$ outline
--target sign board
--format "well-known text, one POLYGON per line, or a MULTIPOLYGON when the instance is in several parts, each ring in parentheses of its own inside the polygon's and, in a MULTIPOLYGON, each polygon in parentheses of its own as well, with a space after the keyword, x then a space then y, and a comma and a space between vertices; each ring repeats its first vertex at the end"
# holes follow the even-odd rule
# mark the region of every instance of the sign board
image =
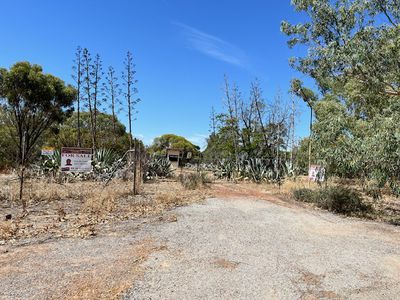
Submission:
POLYGON ((192 157, 192 152, 188 152, 187 155, 187 159, 191 159, 192 157))
POLYGON ((54 153, 55 149, 52 147, 43 147, 41 150, 41 155, 44 156, 50 156, 54 155, 54 153))
POLYGON ((63 147, 61 150, 61 172, 88 172, 92 171, 92 148, 80 148, 63 147))
POLYGON ((316 182, 321 182, 325 181, 325 168, 319 165, 311 165, 309 171, 309 180, 316 182))

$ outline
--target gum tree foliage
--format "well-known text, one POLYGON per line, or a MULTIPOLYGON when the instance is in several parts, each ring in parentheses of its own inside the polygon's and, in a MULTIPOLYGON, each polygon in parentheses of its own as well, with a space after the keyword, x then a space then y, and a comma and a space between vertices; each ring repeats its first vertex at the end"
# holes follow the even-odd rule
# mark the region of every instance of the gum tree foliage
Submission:
POLYGON ((173 134, 165 134, 161 136, 154 139, 153 144, 149 147, 149 151, 151 154, 162 155, 166 155, 167 148, 182 149, 185 156, 188 152, 192 152, 192 157, 200 156, 200 147, 192 143, 183 137, 173 134))
MULTIPOLYGON (((124 126, 118 119, 114 119, 112 115, 99 112, 97 116, 97 144, 98 148, 104 148, 112 150, 122 156, 129 148, 129 137, 124 126)), ((55 134, 48 138, 48 144, 60 149, 62 147, 73 147, 77 136, 77 129, 75 125, 77 121, 77 113, 73 113, 71 116, 58 126, 57 134, 55 134)), ((81 143, 82 147, 90 148, 92 144, 91 125, 90 112, 81 112, 80 117, 81 129, 80 127, 81 137, 81 143)))
POLYGON ((5 113, 0 105, 0 170, 4 168, 4 169, 8 168, 15 162, 16 158, 16 153, 14 153, 15 146, 11 137, 16 135, 15 134, 12 127, 10 127, 7 121, 5 113))
POLYGON ((281 29, 289 37, 288 46, 293 47, 301 44, 307 47, 307 55, 289 60, 294 68, 314 79, 319 89, 321 99, 313 104, 317 119, 313 127, 313 140, 319 161, 326 164, 330 173, 350 177, 359 177, 366 180, 374 179, 380 187, 388 183, 398 195, 400 176, 400 130, 398 124, 400 116, 400 2, 396 0, 377 0, 373 1, 361 0, 293 0, 292 3, 297 11, 308 16, 308 21, 300 24, 292 24, 286 21, 282 22, 281 29))
MULTIPOLYGON (((13 65, 9 70, 5 69, 0 69, 0 98, 6 118, 7 125, 10 129, 10 135, 17 150, 17 162, 20 167, 20 201, 23 197, 23 188, 25 167, 29 164, 35 148, 43 133, 55 123, 61 123, 68 114, 72 112, 73 108, 73 102, 76 97, 76 90, 71 86, 67 85, 60 79, 52 75, 43 73, 42 67, 28 62, 20 62, 13 65)), ((24 210, 26 203, 23 202, 24 210)))

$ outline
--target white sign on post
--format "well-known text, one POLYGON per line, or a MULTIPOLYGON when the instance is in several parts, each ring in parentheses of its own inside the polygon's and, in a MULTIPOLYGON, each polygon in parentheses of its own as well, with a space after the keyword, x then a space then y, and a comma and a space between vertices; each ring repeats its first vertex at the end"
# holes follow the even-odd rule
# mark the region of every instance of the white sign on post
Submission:
POLYGON ((325 181, 325 168, 319 165, 311 165, 309 171, 309 180, 316 182, 321 182, 325 181))
POLYGON ((88 172, 92 171, 92 149, 88 148, 82 148, 63 147, 61 150, 61 172, 88 172))

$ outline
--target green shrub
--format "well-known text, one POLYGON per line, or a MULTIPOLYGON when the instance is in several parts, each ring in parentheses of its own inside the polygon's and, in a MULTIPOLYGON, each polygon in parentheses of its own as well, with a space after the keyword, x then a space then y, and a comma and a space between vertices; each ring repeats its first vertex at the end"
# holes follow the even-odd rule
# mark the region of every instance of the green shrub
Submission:
POLYGON ((357 190, 339 186, 322 189, 318 193, 318 205, 323 208, 333 212, 342 214, 349 215, 356 213, 363 213, 371 210, 371 207, 363 203, 361 194, 357 190))
POLYGON ((293 195, 294 197, 297 201, 306 202, 315 202, 315 191, 312 190, 307 188, 301 188, 293 191, 293 195))
POLYGON ((200 173, 196 173, 184 174, 179 175, 179 180, 184 187, 184 188, 192 190, 200 188, 206 186, 210 181, 206 174, 207 173, 201 172, 200 173))
POLYGON ((298 201, 307 202, 311 202, 324 209, 337 213, 347 215, 359 214, 363 214, 372 210, 372 207, 363 203, 361 194, 357 191, 346 187, 338 186, 329 187, 314 191, 310 189, 304 188, 298 189, 293 191, 294 198, 298 201))

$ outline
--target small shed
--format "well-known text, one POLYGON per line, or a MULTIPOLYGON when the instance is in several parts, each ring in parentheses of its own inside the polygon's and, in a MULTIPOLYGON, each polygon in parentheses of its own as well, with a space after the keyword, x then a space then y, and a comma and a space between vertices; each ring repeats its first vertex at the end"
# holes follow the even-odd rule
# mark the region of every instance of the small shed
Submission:
POLYGON ((167 148, 167 158, 170 162, 173 167, 178 168, 182 163, 184 152, 182 149, 174 148, 167 148))

